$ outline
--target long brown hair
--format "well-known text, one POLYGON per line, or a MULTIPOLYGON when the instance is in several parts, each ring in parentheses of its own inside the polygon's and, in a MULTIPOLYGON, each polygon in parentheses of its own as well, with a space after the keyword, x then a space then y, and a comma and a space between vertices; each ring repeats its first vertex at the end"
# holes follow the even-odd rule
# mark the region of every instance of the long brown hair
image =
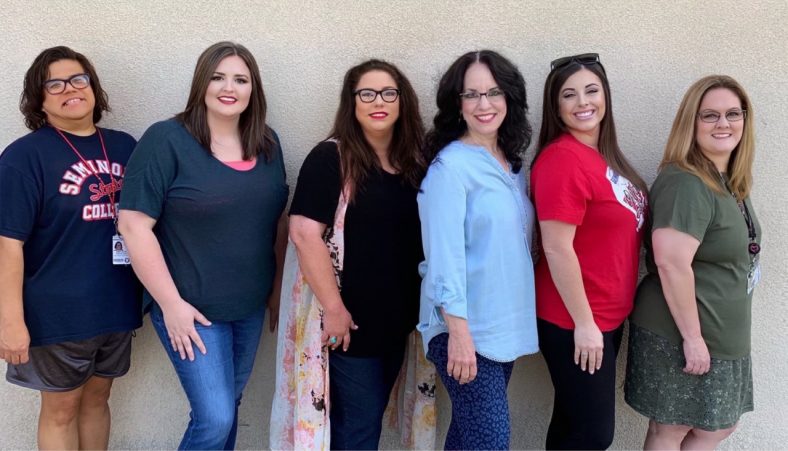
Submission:
POLYGON ((101 120, 103 112, 110 112, 108 94, 103 90, 98 76, 92 64, 84 55, 64 46, 57 46, 43 50, 35 59, 27 71, 25 76, 23 90, 20 100, 20 110, 24 117, 24 122, 27 128, 33 131, 37 130, 46 124, 46 115, 42 110, 45 94, 44 83, 49 76, 49 65, 61 60, 74 60, 80 64, 90 80, 90 87, 93 91, 95 99, 95 104, 92 117, 94 126, 101 120))
POLYGON ((212 45, 203 52, 198 59, 194 72, 190 91, 185 110, 175 116, 205 149, 210 153, 211 145, 211 134, 207 119, 207 110, 205 102, 205 96, 208 86, 217 67, 224 58, 231 56, 239 56, 250 70, 252 90, 248 106, 240 115, 239 126, 243 148, 243 160, 249 160, 263 154, 268 162, 272 157, 275 144, 272 131, 265 124, 267 106, 259 70, 256 62, 250 51, 242 45, 227 41, 223 41, 212 45))
POLYGON ((350 200, 352 201, 357 187, 362 185, 371 172, 380 169, 380 163, 373 149, 366 139, 362 129, 355 115, 356 96, 354 92, 362 76, 371 71, 381 71, 390 75, 394 80, 399 91, 399 116, 394 126, 393 135, 389 151, 389 159, 392 166, 403 175, 405 181, 413 186, 418 187, 424 175, 426 165, 421 152, 423 141, 424 129, 418 106, 418 99, 412 85, 397 67, 390 63, 376 59, 371 59, 349 69, 345 75, 339 105, 332 130, 328 136, 339 141, 341 147, 340 151, 342 179, 343 184, 351 187, 350 200))
POLYGON ((532 163, 532 167, 545 147, 560 136, 568 131, 560 116, 559 103, 559 95, 561 88, 568 78, 582 69, 587 69, 598 77, 601 81, 604 93, 606 106, 604 115, 600 123, 598 150, 608 166, 623 176, 644 192, 648 191, 647 185, 634 168, 625 157, 618 144, 614 121, 610 87, 605 71, 599 62, 588 64, 574 60, 568 64, 557 66, 549 73, 544 88, 542 121, 537 150, 532 163))
POLYGON ((711 75, 702 78, 694 83, 685 94, 676 114, 659 169, 672 164, 698 177, 711 189, 720 194, 726 193, 720 183, 719 172, 712 162, 702 153, 696 142, 697 116, 701 103, 707 92, 714 89, 728 89, 738 97, 742 105, 742 109, 746 111, 742 136, 740 142, 733 151, 728 164, 727 173, 729 177, 728 187, 738 200, 742 200, 749 195, 752 185, 752 168, 754 157, 754 113, 749 98, 741 85, 733 78, 723 75, 711 75))

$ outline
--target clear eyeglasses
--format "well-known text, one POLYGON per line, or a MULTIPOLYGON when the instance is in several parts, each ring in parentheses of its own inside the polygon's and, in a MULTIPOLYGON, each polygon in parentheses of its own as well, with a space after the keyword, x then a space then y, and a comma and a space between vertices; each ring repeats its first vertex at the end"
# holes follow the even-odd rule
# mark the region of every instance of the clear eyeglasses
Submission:
POLYGON ((462 100, 470 102, 479 102, 482 96, 485 96, 489 102, 492 102, 503 99, 505 94, 503 90, 499 88, 492 88, 486 92, 482 93, 475 91, 469 91, 458 94, 462 100))
MULTIPOLYGON (((717 111, 711 110, 705 110, 698 113, 697 116, 702 122, 710 123, 714 123, 718 122, 723 115, 717 111)), ((735 122, 743 120, 746 116, 746 110, 742 110, 734 109, 735 110, 730 110, 724 113, 725 119, 729 122, 735 122)))

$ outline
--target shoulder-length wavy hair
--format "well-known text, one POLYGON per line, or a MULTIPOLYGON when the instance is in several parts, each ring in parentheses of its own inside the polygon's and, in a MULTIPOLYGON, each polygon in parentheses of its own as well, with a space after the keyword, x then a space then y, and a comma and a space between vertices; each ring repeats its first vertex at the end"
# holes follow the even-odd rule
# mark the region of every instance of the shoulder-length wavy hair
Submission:
POLYGON ((603 67, 599 62, 587 64, 574 60, 568 64, 555 67, 549 74, 544 87, 542 120, 537 150, 530 166, 535 163, 544 148, 557 138, 568 131, 560 116, 559 97, 561 89, 568 78, 582 69, 587 69, 598 77, 601 81, 605 99, 605 113, 600 123, 599 139, 597 147, 599 152, 609 167, 625 177, 632 183, 644 192, 648 191, 647 185, 623 154, 618 144, 613 112, 610 85, 603 67))
POLYGON ((272 130, 265 124, 267 106, 259 70, 255 59, 249 50, 240 44, 223 40, 207 48, 199 57, 195 69, 185 110, 175 116, 207 151, 211 151, 211 133, 207 120, 207 108, 205 102, 205 94, 217 67, 223 59, 234 55, 242 59, 250 71, 252 90, 248 106, 240 115, 239 128, 243 150, 243 160, 249 160, 262 154, 269 162, 273 156, 273 150, 275 143, 272 130))
POLYGON ((403 175, 405 181, 413 186, 418 187, 424 175, 426 166, 421 150, 423 145, 424 126, 419 111, 417 96, 410 82, 395 65, 378 59, 370 59, 349 69, 345 75, 340 97, 340 102, 329 138, 339 140, 341 147, 340 158, 343 183, 351 187, 350 200, 352 201, 357 187, 361 186, 371 172, 380 168, 380 163, 373 149, 365 137, 360 124, 356 118, 355 111, 357 97, 354 93, 362 76, 370 71, 381 71, 390 75, 394 80, 399 91, 399 116, 394 125, 393 135, 389 150, 390 164, 403 175))
POLYGON ((25 76, 23 90, 20 99, 20 110, 24 117, 24 122, 27 128, 34 131, 42 127, 47 123, 46 115, 42 110, 45 94, 44 82, 49 78, 49 65, 61 60, 73 60, 78 62, 90 79, 90 87, 93 91, 95 99, 95 105, 93 111, 93 124, 97 124, 101 120, 103 112, 109 112, 110 108, 107 94, 102 88, 99 78, 91 62, 84 55, 64 46, 57 46, 43 50, 35 59, 27 71, 25 76))
POLYGON ((471 65, 478 62, 487 66, 499 88, 504 91, 507 108, 507 113, 498 131, 498 145, 511 165, 513 172, 518 173, 522 166, 522 156, 531 142, 532 128, 527 118, 528 109, 525 80, 516 66, 497 52, 490 50, 467 52, 457 59, 442 77, 439 83, 436 99, 438 111, 433 121, 433 127, 426 136, 425 156, 429 162, 435 159, 443 148, 451 142, 460 138, 467 132, 467 123, 462 119, 460 94, 464 89, 464 81, 465 73, 471 65))
POLYGON ((704 155, 697 144, 696 135, 699 108, 706 93, 714 89, 728 89, 740 99, 742 109, 746 111, 742 136, 740 142, 732 152, 727 169, 729 180, 728 187, 738 200, 742 200, 749 195, 752 185, 752 168, 754 157, 754 112, 748 96, 742 86, 734 79, 725 75, 711 75, 702 78, 691 85, 683 98, 676 114, 660 166, 660 170, 670 163, 697 176, 711 189, 720 194, 726 193, 719 183, 720 179, 719 173, 713 162, 704 155))

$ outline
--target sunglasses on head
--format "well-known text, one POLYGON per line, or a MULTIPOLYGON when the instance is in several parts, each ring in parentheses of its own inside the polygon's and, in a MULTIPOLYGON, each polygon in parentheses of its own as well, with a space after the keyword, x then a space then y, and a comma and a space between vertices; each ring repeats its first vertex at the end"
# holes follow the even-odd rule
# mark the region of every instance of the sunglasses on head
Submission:
POLYGON ((601 63, 598 53, 586 53, 577 55, 569 56, 556 59, 551 62, 551 71, 564 67, 572 63, 576 63, 585 66, 596 64, 601 68, 604 74, 604 68, 601 63))

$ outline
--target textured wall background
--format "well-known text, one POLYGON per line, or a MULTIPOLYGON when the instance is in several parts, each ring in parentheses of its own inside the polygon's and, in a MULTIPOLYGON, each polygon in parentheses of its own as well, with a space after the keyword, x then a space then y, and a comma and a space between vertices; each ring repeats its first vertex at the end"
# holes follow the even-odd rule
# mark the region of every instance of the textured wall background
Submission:
MULTIPOLYGON (((723 0, 712 2, 678 1, 658 4, 643 0, 599 2, 581 0, 466 2, 442 0, 385 2, 381 1, 178 1, 138 0, 131 2, 10 0, 0 10, 2 81, 0 88, 0 150, 25 132, 17 107, 24 72, 42 48, 67 44, 93 59, 115 111, 101 125, 126 130, 138 138, 146 127, 183 109, 193 68, 200 51, 217 40, 234 40, 244 44, 257 56, 269 102, 270 122, 282 138, 291 185, 307 152, 330 128, 344 71, 368 57, 385 58, 400 66, 421 96, 423 117, 429 123, 435 111, 434 96, 438 79, 454 58, 471 49, 495 48, 516 62, 526 77, 535 131, 539 128, 543 82, 553 58, 592 51, 599 52, 610 76, 617 126, 622 148, 649 182, 653 179, 674 114, 683 92, 696 79, 711 72, 733 75, 749 90, 757 114, 757 153, 754 201, 765 232, 763 258, 765 279, 757 289, 754 311, 753 357, 755 368, 756 411, 743 417, 739 430, 722 445, 724 449, 785 448, 788 438, 783 419, 788 397, 784 376, 788 369, 786 345, 788 275, 781 257, 788 255, 784 230, 788 209, 786 106, 788 39, 788 3, 782 0, 743 2, 723 0)), ((187 419, 187 405, 173 371, 148 321, 136 337, 131 374, 117 381, 111 403, 114 415, 111 448, 176 448, 187 419)), ((533 356, 519 360, 509 391, 513 425, 512 448, 542 448, 553 391, 541 356, 533 356)), ((242 408, 238 448, 267 447, 267 428, 273 381, 274 336, 266 334, 242 408)), ((38 400, 37 393, 0 382, 0 449, 34 448, 38 400)), ((616 449, 641 447, 647 422, 619 399, 616 449)), ((394 433, 386 432, 384 447, 400 447, 394 433)), ((441 394, 441 413, 448 413, 447 399, 441 394)), ((448 419, 442 414, 440 446, 448 419)), ((627 356, 619 358, 619 375, 627 356)))

